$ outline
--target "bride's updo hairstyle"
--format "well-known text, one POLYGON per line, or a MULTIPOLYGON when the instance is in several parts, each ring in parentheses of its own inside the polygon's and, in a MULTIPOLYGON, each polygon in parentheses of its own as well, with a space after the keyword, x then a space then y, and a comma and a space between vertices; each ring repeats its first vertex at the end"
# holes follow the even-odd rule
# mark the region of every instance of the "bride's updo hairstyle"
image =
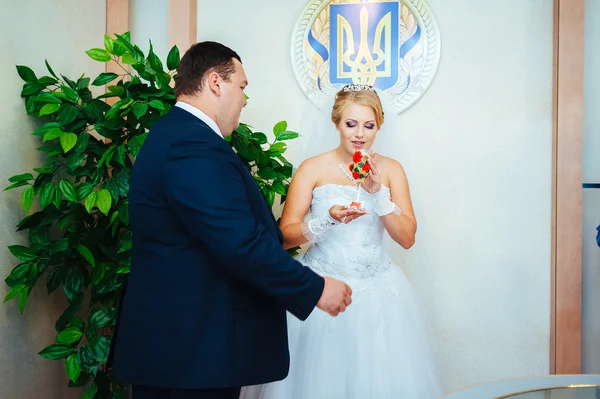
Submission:
POLYGON ((375 122, 380 129, 384 121, 384 114, 379 96, 371 85, 351 84, 345 86, 336 94, 335 101, 332 111, 331 118, 336 127, 340 123, 343 112, 346 107, 353 103, 369 107, 375 112, 375 122))

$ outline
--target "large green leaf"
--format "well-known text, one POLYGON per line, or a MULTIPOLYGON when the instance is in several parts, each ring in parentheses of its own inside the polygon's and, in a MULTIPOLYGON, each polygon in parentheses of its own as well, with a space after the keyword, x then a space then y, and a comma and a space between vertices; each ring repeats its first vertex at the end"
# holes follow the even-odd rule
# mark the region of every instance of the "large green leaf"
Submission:
POLYGON ((88 212, 89 214, 93 208, 96 204, 97 196, 97 192, 91 192, 87 197, 85 201, 85 207, 88 212))
POLYGON ((15 281, 19 280, 26 275, 29 271, 31 264, 29 263, 22 263, 13 269, 8 277, 8 279, 14 280, 15 281))
POLYGON ((72 149, 77 143, 77 135, 73 133, 67 132, 63 132, 60 137, 60 142, 63 149, 65 153, 66 153, 72 149))
POLYGON ((62 125, 67 125, 73 122, 77 117, 79 113, 79 108, 73 105, 68 104, 64 104, 61 108, 58 114, 59 119, 62 125))
POLYGON ((32 206, 35 194, 33 186, 29 186, 28 188, 23 191, 21 201, 22 206, 26 213, 27 212, 28 212, 32 206))
POLYGON ((104 36, 104 41, 105 49, 111 54, 113 54, 118 55, 114 53, 114 46, 115 44, 114 39, 113 39, 109 36, 106 33, 104 36))
POLYGON ((60 104, 63 102, 57 97, 56 97, 55 93, 51 93, 45 92, 35 96, 31 96, 31 100, 36 103, 43 104, 60 104))
POLYGON ((149 133, 145 133, 140 135, 139 135, 132 138, 128 143, 128 148, 131 154, 134 158, 137 157, 138 154, 148 134, 149 133))
POLYGON ((96 61, 105 62, 107 62, 111 60, 111 55, 106 50, 98 48, 93 48, 91 49, 86 51, 86 54, 91 58, 96 61))
POLYGON ((66 370, 67 375, 71 381, 76 382, 79 377, 81 373, 81 368, 76 354, 71 354, 67 359, 65 364, 66 370))
POLYGON ((180 54, 177 46, 173 46, 169 52, 168 56, 167 57, 167 68, 170 70, 175 70, 178 68, 180 61, 180 54))
POLYGON ((52 203, 55 197, 55 192, 56 186, 52 183, 50 182, 43 185, 40 191, 39 196, 40 206, 41 204, 42 209, 44 209, 51 203, 52 203))
POLYGON ((284 153, 287 149, 287 144, 282 142, 278 142, 270 146, 269 150, 270 154, 272 157, 276 157, 284 153))
POLYGON ((77 316, 73 316, 69 322, 69 325, 72 327, 77 328, 83 331, 83 330, 85 326, 82 320, 77 316))
POLYGON ((100 211, 106 215, 108 215, 109 212, 112 204, 112 198, 109 191, 105 189, 102 189, 97 192, 97 199, 96 204, 100 210, 100 211))
POLYGON ((81 77, 77 82, 77 90, 81 90, 85 89, 89 86, 90 80, 90 78, 88 77, 81 77))
POLYGON ((24 312, 27 302, 27 301, 29 297, 30 289, 29 287, 25 287, 19 294, 18 305, 19 312, 22 313, 24 312))
POLYGON ((89 142, 90 136, 91 135, 86 132, 82 132, 84 133, 80 133, 77 139, 77 143, 74 148, 75 153, 79 155, 83 154, 87 148, 89 142))
POLYGON ((73 82, 68 86, 61 86, 61 90, 62 89, 66 99, 74 103, 75 103, 79 100, 79 96, 76 90, 77 84, 73 82))
POLYGON ((119 253, 122 252, 129 250, 132 248, 132 239, 131 230, 128 230, 125 232, 119 237, 118 250, 119 253))
POLYGON ((79 201, 76 188, 75 187, 73 183, 69 180, 61 180, 60 184, 59 182, 59 187, 62 193, 66 199, 72 202, 77 202, 79 201))
POLYGON ((38 136, 43 136, 49 131, 57 128, 60 129, 60 124, 56 122, 49 122, 34 130, 35 131, 31 134, 33 135, 38 136))
POLYGON ((115 73, 102 73, 93 81, 92 85, 95 86, 103 86, 111 82, 120 76, 115 73))
POLYGON ((148 104, 146 103, 140 102, 136 102, 133 107, 133 112, 136 117, 136 118, 140 119, 141 118, 147 113, 148 109, 148 104))
POLYGON ((265 144, 268 142, 267 137, 264 133, 260 132, 256 132, 252 134, 252 138, 256 140, 259 144, 265 144))
POLYGON ((279 141, 289 140, 294 139, 299 137, 299 134, 295 132, 287 131, 282 131, 276 135, 276 139, 279 141))
POLYGON ((125 144, 121 144, 123 145, 118 146, 116 150, 114 158, 117 163, 123 166, 125 166, 126 154, 126 149, 125 144))
POLYGON ((95 265, 95 261, 94 257, 92 253, 86 246, 82 245, 78 245, 77 248, 78 251, 89 264, 93 266, 95 265))
POLYGON ((273 180, 277 178, 277 175, 275 171, 271 168, 267 167, 268 168, 263 168, 258 170, 258 176, 259 176, 267 180, 273 180))
POLYGON ((5 297, 4 302, 6 302, 10 300, 18 295, 24 290, 28 287, 24 284, 17 284, 9 291, 5 297))
POLYGON ((24 186, 30 184, 26 181, 22 181, 15 183, 6 187, 4 190, 5 191, 7 191, 15 188, 24 186))
POLYGON ((29 83, 37 82, 37 78, 35 74, 29 67, 21 65, 17 65, 16 67, 19 75, 23 80, 29 83))
POLYGON ((24 261, 30 261, 36 258, 37 256, 30 248, 20 245, 11 245, 13 246, 8 246, 9 251, 18 259, 24 261))
POLYGON ((56 112, 60 109, 60 105, 58 104, 46 104, 40 109, 39 114, 40 117, 52 114, 56 112))
POLYGON ((112 320, 114 315, 111 314, 108 309, 104 308, 97 309, 90 315, 89 320, 90 326, 93 326, 95 328, 100 328, 108 326, 112 320))
POLYGON ((99 362, 105 364, 108 354, 110 347, 110 341, 107 337, 103 336, 98 338, 98 340, 91 345, 92 353, 95 359, 99 362))
POLYGON ((266 186, 262 188, 261 191, 263 194, 269 205, 270 206, 272 207, 274 202, 275 192, 270 188, 266 186))
POLYGON ((44 142, 48 141, 53 140, 62 136, 63 132, 64 133, 60 127, 56 127, 58 128, 53 128, 45 132, 44 136, 42 141, 44 142))
POLYGON ((69 345, 63 344, 52 344, 40 351, 39 355, 49 360, 56 360, 64 358, 68 356, 73 352, 73 348, 69 345))
POLYGON ((98 387, 96 383, 92 382, 86 389, 82 395, 80 399, 93 399, 98 391, 98 387))
POLYGON ((148 61, 150 65, 155 72, 159 73, 163 72, 163 67, 162 63, 160 59, 154 52, 152 48, 152 45, 150 43, 150 50, 148 56, 148 61))
POLYGON ((92 284, 96 285, 100 283, 104 277, 105 276, 106 268, 106 264, 104 263, 100 263, 94 267, 92 273, 91 280, 92 278, 92 284))
POLYGON ((105 115, 106 119, 110 119, 119 116, 121 112, 126 111, 128 107, 132 105, 134 101, 132 98, 124 98, 124 99, 117 101, 105 115))
POLYGON ((64 251, 66 251, 69 247, 69 243, 68 239, 64 238, 65 239, 58 240, 53 243, 51 249, 50 248, 51 253, 58 253, 64 251))
POLYGON ((98 369, 98 363, 94 357, 90 347, 88 346, 84 346, 79 349, 78 356, 80 364, 85 371, 93 376, 96 376, 98 369))
POLYGON ((285 121, 281 121, 274 126, 273 131, 273 132, 276 136, 287 129, 287 122, 285 121))
POLYGON ((118 216, 122 223, 126 225, 129 225, 130 220, 129 215, 129 206, 128 208, 129 202, 130 201, 126 200, 120 205, 118 213, 118 216))
POLYGON ((33 175, 30 173, 24 173, 22 174, 13 176, 8 178, 8 181, 12 183, 19 182, 17 181, 33 180, 33 175))
MULTIPOLYGON (((26 83, 23 87, 22 91, 21 92, 21 96, 27 96, 35 94, 40 92, 45 88, 43 85, 36 83, 26 83)), ((28 107, 27 109, 30 113, 34 111, 28 107)))
POLYGON ((61 343, 65 344, 69 344, 73 343, 77 341, 82 337, 83 333, 79 328, 70 327, 63 330, 57 334, 56 340, 61 343))
POLYGON ((58 79, 58 77, 50 66, 47 60, 45 60, 45 64, 47 68, 47 69, 52 76, 57 79, 58 79))
POLYGON ((149 105, 154 108, 159 110, 163 110, 165 109, 164 104, 159 100, 155 99, 151 101, 150 101, 149 105))
POLYGON ((46 286, 49 295, 53 292, 59 287, 61 283, 65 273, 65 269, 63 268, 55 268, 49 272, 47 279, 46 286))
POLYGON ((79 198, 86 198, 92 193, 94 189, 94 185, 88 182, 83 182, 77 189, 77 193, 79 198))
POLYGON ((44 76, 39 79, 38 79, 37 83, 47 87, 48 86, 55 84, 59 83, 58 82, 57 80, 51 77, 47 76, 44 76))
POLYGON ((71 302, 75 301, 79 298, 80 290, 84 282, 84 277, 83 270, 78 267, 72 267, 68 272, 65 281, 63 285, 63 289, 69 300, 71 302))
POLYGON ((124 53, 126 54, 123 54, 121 61, 123 64, 130 65, 134 64, 137 62, 136 58, 128 53, 124 53))
POLYGON ((272 186, 273 190, 276 193, 280 195, 286 195, 287 191, 287 189, 281 182, 277 181, 275 182, 274 182, 272 186))

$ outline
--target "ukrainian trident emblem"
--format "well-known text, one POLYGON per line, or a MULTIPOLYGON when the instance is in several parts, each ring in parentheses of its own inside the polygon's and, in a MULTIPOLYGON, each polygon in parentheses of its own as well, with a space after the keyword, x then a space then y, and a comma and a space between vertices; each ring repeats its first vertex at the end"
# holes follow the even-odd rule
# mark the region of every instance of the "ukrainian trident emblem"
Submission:
POLYGON ((297 80, 306 95, 313 101, 336 91, 346 83, 373 85, 378 91, 387 93, 399 112, 409 107, 422 95, 433 79, 439 61, 440 41, 436 26, 430 11, 422 0, 378 1, 328 0, 312 0, 297 24, 292 40, 292 59, 297 80))

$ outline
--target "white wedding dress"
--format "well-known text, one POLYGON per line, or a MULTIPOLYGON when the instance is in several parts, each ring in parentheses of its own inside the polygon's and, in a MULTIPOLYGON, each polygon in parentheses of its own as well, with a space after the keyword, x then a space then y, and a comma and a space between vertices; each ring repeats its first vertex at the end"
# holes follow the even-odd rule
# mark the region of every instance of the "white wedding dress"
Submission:
MULTIPOLYGON (((242 388, 241 399, 434 399, 444 394, 423 316, 414 290, 399 266, 393 263, 383 248, 384 225, 376 214, 370 213, 349 223, 332 227, 298 259, 322 276, 331 276, 349 283, 353 291, 353 302, 346 311, 334 318, 316 308, 304 323, 289 314, 288 321, 291 364, 289 375, 285 380, 268 384, 242 388)), ((314 189, 311 209, 312 215, 324 215, 333 204, 345 205, 353 201, 356 193, 356 187, 329 184, 314 189)), ((367 211, 373 205, 365 191, 360 195, 367 211)), ((382 186, 382 190, 390 191, 387 187, 382 186)))

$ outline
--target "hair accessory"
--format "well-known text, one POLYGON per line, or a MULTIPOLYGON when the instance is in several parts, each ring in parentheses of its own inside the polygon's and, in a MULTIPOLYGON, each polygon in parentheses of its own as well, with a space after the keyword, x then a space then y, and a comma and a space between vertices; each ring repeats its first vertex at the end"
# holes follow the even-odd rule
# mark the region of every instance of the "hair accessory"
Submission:
POLYGON ((375 90, 372 86, 363 84, 349 84, 345 86, 344 85, 343 90, 344 92, 353 91, 371 91, 375 92, 375 90))

